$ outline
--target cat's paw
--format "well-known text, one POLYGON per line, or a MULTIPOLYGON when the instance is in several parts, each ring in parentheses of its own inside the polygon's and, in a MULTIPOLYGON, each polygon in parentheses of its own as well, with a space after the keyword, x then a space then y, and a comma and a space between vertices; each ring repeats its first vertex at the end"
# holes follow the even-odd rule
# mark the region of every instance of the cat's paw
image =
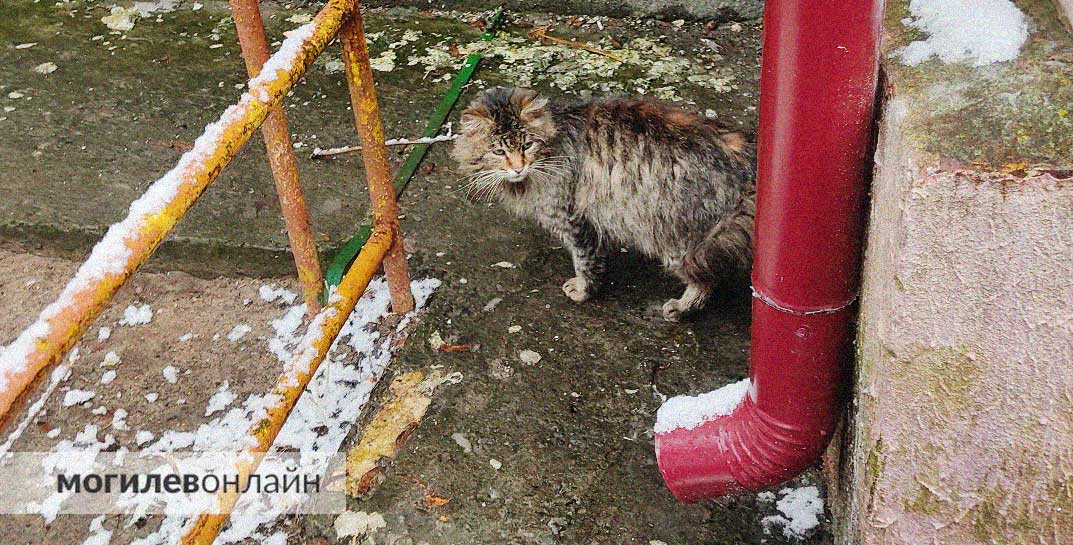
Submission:
POLYGON ((591 288, 590 283, 583 278, 579 277, 574 277, 567 280, 562 287, 563 292, 572 300, 576 302, 585 302, 591 298, 591 288))
POLYGON ((664 319, 671 322, 679 322, 684 313, 680 299, 670 299, 663 304, 662 309, 662 314, 664 319))

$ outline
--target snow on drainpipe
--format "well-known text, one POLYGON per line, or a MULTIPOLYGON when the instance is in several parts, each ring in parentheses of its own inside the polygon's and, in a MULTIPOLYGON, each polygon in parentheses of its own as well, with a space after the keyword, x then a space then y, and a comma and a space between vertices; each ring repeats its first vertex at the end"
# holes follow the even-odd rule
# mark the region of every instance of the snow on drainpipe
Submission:
POLYGON ((685 503, 744 490, 755 491, 781 484, 811 466, 821 455, 837 422, 852 332, 851 321, 857 289, 866 176, 871 168, 870 147, 878 69, 878 50, 883 0, 817 1, 768 0, 765 7, 758 152, 758 181, 749 380, 701 396, 672 398, 660 410, 655 428, 656 457, 668 488, 685 503))

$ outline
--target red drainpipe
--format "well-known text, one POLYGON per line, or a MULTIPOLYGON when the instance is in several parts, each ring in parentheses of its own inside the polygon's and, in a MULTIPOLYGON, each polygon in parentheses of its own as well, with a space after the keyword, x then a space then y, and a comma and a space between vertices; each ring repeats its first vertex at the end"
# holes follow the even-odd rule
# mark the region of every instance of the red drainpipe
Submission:
POLYGON ((744 490, 755 491, 781 484, 815 463, 828 442, 838 418, 858 282, 862 224, 877 79, 882 0, 815 1, 767 0, 765 7, 758 152, 758 182, 753 290, 749 392, 730 414, 707 421, 691 429, 679 428, 655 436, 656 457, 667 486, 680 501, 690 502, 744 490))

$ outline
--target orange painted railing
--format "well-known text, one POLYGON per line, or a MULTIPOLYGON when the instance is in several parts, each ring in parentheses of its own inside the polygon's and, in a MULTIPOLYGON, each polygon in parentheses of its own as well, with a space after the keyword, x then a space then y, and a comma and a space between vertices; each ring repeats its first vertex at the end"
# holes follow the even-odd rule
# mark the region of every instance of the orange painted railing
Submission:
MULTIPOLYGON (((262 129, 298 272, 313 319, 302 346, 273 389, 279 400, 262 420, 251 423, 250 435, 254 440, 244 467, 235 468, 245 481, 264 455, 382 261, 388 278, 393 312, 409 312, 413 306, 395 199, 358 0, 329 0, 312 22, 292 31, 276 53, 269 57, 257 0, 230 0, 250 80, 247 92, 206 130, 172 170, 151 185, 144 195, 131 205, 127 218, 111 227, 55 301, 0 354, 0 430, 4 427, 38 379, 66 355, 127 279, 131 277, 260 126, 262 129), (363 153, 374 217, 374 233, 323 310, 318 307, 323 283, 282 106, 283 98, 337 34, 343 43, 351 97, 363 153)), ((182 543, 212 544, 228 516, 224 515, 201 515, 189 529, 182 543)), ((219 498, 225 514, 239 498, 237 493, 219 498)))

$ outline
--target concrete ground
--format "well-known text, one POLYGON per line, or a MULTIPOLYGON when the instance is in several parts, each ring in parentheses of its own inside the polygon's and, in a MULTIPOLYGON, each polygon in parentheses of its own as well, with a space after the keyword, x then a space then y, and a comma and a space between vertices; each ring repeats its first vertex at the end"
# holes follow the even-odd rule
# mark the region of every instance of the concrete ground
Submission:
MULTIPOLYGON (((350 508, 383 514, 387 523, 372 539, 388 544, 549 543, 585 544, 823 543, 825 529, 801 541, 765 531, 761 519, 777 512, 773 503, 748 495, 715 503, 682 506, 664 489, 653 457, 651 427, 661 396, 706 391, 746 375, 749 301, 746 285, 719 295, 709 309, 693 323, 669 324, 659 318, 658 307, 681 288, 655 266, 625 252, 613 261, 610 287, 601 299, 578 306, 567 301, 559 287, 570 271, 568 258, 543 232, 491 205, 470 203, 457 188, 457 177, 442 146, 435 148, 400 202, 413 277, 433 276, 444 281, 387 374, 437 366, 464 375, 461 384, 438 389, 430 410, 375 492, 350 508), (426 341, 436 331, 448 342, 480 344, 474 352, 435 352, 426 341), (543 359, 532 365, 518 359, 521 350, 535 350, 543 359), (425 499, 429 490, 450 502, 431 507, 425 499), (451 434, 463 434, 473 451, 463 452, 451 434), (493 267, 504 260, 516 268, 493 267)), ((77 1, 60 4, 13 0, 0 9, 0 161, 6 168, 0 183, 0 311, 11 318, 0 326, 0 342, 6 343, 33 319, 96 239, 236 96, 245 77, 225 2, 181 3, 176 11, 138 17, 131 31, 110 31, 100 20, 113 4, 77 1)), ((225 379, 240 397, 265 390, 278 371, 262 344, 281 309, 257 300, 256 289, 265 283, 294 286, 286 240, 260 138, 251 143, 208 191, 140 275, 125 289, 80 345, 83 361, 14 446, 19 450, 46 449, 95 421, 106 427, 112 415, 59 404, 65 389, 96 383, 106 351, 124 354, 115 392, 125 397, 134 429, 197 428, 205 401, 225 379), (135 301, 162 309, 152 323, 137 329, 114 326, 125 306, 135 301), (246 322, 255 328, 241 344, 206 341, 246 322), (187 373, 174 386, 157 379, 169 362, 187 373), (94 340, 99 326, 114 327, 109 341, 94 340), (201 343, 178 345, 184 333, 200 335, 201 343), (155 403, 141 402, 151 390, 160 396, 155 403)), ((463 101, 482 86, 527 80, 554 97, 645 90, 749 130, 755 124, 760 26, 755 22, 711 24, 525 14, 516 16, 495 57, 487 60, 463 101), (535 44, 524 37, 528 26, 554 23, 554 35, 577 38, 637 59, 609 73, 600 57, 535 44)), ((354 134, 342 75, 332 71, 340 52, 333 46, 287 100, 289 121, 299 149, 299 166, 323 258, 327 259, 367 215, 367 195, 358 157, 309 160, 309 149, 352 143, 354 134)), ((428 50, 470 45, 479 33, 466 14, 392 9, 367 16, 374 57, 396 52, 395 69, 375 73, 388 136, 416 136, 447 85, 450 69, 437 64, 428 50)), ((50 525, 37 516, 0 517, 4 543, 82 543, 90 516, 62 516, 50 525)), ((290 543, 336 542, 330 516, 286 520, 290 543)), ((265 10, 271 40, 313 10, 270 5, 265 10)), ((151 518, 115 533, 111 543, 128 543, 157 524, 151 518)), ((364 414, 380 406, 377 393, 364 414)), ((130 432, 115 439, 132 446, 130 432)), ((108 412, 119 402, 100 400, 108 412)))

